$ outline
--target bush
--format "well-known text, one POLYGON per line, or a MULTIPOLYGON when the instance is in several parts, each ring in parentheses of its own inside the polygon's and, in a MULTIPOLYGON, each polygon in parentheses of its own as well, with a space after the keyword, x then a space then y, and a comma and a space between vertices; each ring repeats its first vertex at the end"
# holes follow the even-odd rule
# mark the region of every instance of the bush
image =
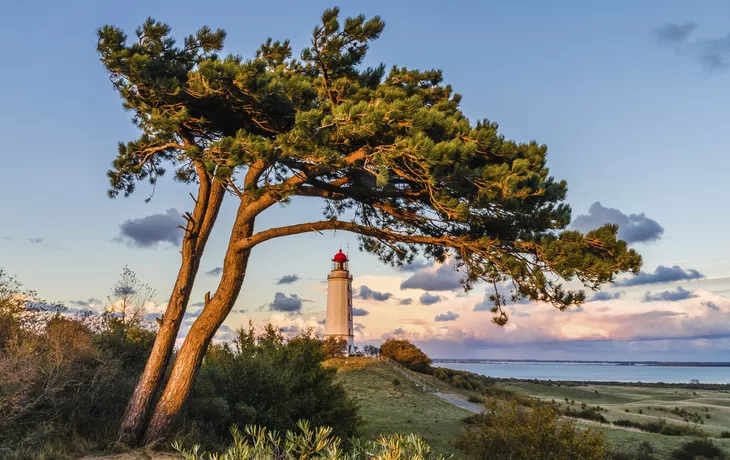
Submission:
POLYGON ((493 385, 496 381, 495 379, 466 371, 457 370, 446 368, 438 367, 433 370, 434 376, 443 381, 456 388, 468 389, 482 393, 485 392, 487 388, 493 385))
POLYGON ((467 398, 468 402, 480 404, 484 403, 484 401, 481 397, 473 395, 472 395, 467 398))
POLYGON ((671 459, 678 460, 694 460, 698 458, 709 459, 714 459, 721 460, 726 458, 724 452, 717 446, 709 440, 704 439, 702 440, 697 440, 685 443, 678 449, 672 452, 671 459))
POLYGON ((291 430, 296 428, 298 420, 307 419, 315 426, 335 426, 335 434, 344 438, 355 434, 358 421, 357 405, 346 393, 343 387, 335 382, 335 369, 322 367, 322 362, 327 358, 321 342, 307 332, 286 341, 280 333, 270 325, 259 335, 250 324, 248 330, 239 329, 232 344, 212 345, 207 352, 185 412, 188 421, 195 424, 202 437, 212 443, 228 438, 229 426, 263 425, 273 430, 291 430))
POLYGON ((707 433, 692 426, 677 425, 668 423, 663 419, 657 419, 656 421, 645 423, 631 421, 631 420, 622 419, 613 422, 614 425, 619 426, 636 428, 648 432, 671 436, 707 436, 707 433))
POLYGON ((67 318, 57 314, 47 321, 42 332, 22 330, 0 350, 0 427, 0 458, 33 458, 49 456, 48 452, 53 451, 55 456, 70 455, 77 447, 99 448, 112 441, 116 433, 116 427, 143 367, 154 338, 154 332, 135 326, 121 326, 115 317, 96 318, 93 324, 86 318, 67 318))
POLYGON ((730 438, 730 431, 722 431, 719 437, 722 438, 730 438))
POLYGON ((488 403, 486 412, 469 417, 466 424, 465 432, 454 441, 455 446, 467 454, 468 458, 481 459, 488 458, 493 460, 549 458, 553 460, 565 460, 579 458, 585 460, 603 460, 606 455, 603 434, 593 429, 579 430, 570 422, 559 422, 557 413, 548 406, 536 405, 529 409, 519 406, 514 402, 501 406, 493 400, 488 403))
POLYGON ((432 361, 427 355, 414 345, 408 339, 401 339, 389 338, 380 346, 380 354, 396 361, 405 367, 413 371, 422 373, 433 374, 433 369, 431 366, 432 361))
POLYGON ((244 437, 235 425, 230 430, 233 436, 233 446, 222 454, 199 453, 201 447, 195 446, 190 450, 186 450, 177 441, 172 447, 182 454, 184 460, 211 460, 215 459, 236 460, 271 459, 292 460, 306 459, 319 460, 350 460, 370 458, 385 459, 446 460, 444 456, 437 456, 431 452, 431 448, 420 438, 414 435, 402 435, 398 434, 386 437, 381 437, 376 441, 364 442, 352 440, 350 449, 346 451, 340 438, 332 435, 332 428, 322 427, 312 430, 309 423, 300 421, 297 425, 300 432, 287 431, 283 437, 263 427, 249 426, 245 428, 246 437, 244 437))
POLYGON ((579 411, 574 411, 569 408, 562 413, 567 416, 584 419, 596 421, 603 423, 608 423, 608 420, 600 413, 600 409, 597 407, 593 407, 589 408, 586 408, 579 411))

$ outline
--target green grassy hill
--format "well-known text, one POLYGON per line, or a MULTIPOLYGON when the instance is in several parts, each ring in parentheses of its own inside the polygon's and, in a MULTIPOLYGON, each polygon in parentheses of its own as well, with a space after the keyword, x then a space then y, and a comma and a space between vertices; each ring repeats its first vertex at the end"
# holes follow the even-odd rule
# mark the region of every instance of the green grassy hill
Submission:
MULTIPOLYGON (((510 390, 549 401, 554 400, 563 408, 580 409, 582 402, 588 406, 600 406, 604 409, 601 413, 608 421, 625 420, 642 423, 647 423, 661 418, 675 425, 693 426, 708 433, 711 437, 718 437, 722 431, 730 431, 730 394, 716 390, 691 390, 672 387, 665 388, 597 385, 559 386, 555 384, 520 382, 503 382, 498 385, 510 390)), ((659 458, 663 458, 683 443, 697 438, 686 436, 669 436, 645 432, 634 429, 624 429, 606 424, 577 421, 578 425, 596 427, 605 433, 608 442, 612 449, 627 452, 634 451, 636 445, 645 440, 655 447, 659 458)), ((730 455, 730 439, 712 439, 715 443, 723 448, 730 455)))
MULTIPOLYGON (((347 358, 327 361, 327 365, 337 367, 339 380, 360 405, 360 413, 364 423, 360 430, 362 436, 367 439, 375 439, 381 434, 388 434, 396 432, 417 434, 423 438, 439 453, 451 453, 455 450, 449 445, 449 441, 457 437, 461 429, 461 420, 472 413, 448 403, 419 389, 407 379, 382 362, 364 358, 347 358), (394 379, 399 381, 398 386, 393 383, 394 379)), ((455 458, 462 458, 456 454, 455 458)))

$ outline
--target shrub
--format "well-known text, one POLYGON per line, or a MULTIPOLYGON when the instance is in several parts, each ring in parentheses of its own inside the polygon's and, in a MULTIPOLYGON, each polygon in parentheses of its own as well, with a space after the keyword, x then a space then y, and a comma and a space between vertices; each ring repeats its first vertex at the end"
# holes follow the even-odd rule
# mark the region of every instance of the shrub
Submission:
POLYGON ((400 380, 398 378, 394 378, 392 382, 395 387, 396 385, 396 387, 400 385, 400 380))
POLYGON ((481 397, 473 395, 472 395, 468 397, 468 401, 472 403, 476 403, 479 404, 484 403, 484 401, 481 397))
POLYGON ((243 460, 266 459, 297 460, 305 458, 315 460, 350 460, 370 458, 387 459, 438 460, 447 458, 432 453, 430 447, 420 438, 414 435, 402 435, 398 434, 386 437, 381 437, 376 441, 364 442, 352 440, 350 449, 346 451, 340 438, 332 435, 332 429, 327 427, 312 429, 309 423, 301 421, 297 424, 299 432, 287 431, 283 438, 275 431, 270 431, 266 428, 248 425, 245 429, 245 438, 235 425, 230 430, 233 436, 233 446, 221 454, 200 453, 200 446, 195 446, 190 450, 186 450, 177 442, 173 444, 173 448, 182 454, 184 460, 243 460))
POLYGON ((678 460, 694 460, 697 458, 714 459, 721 460, 726 458, 724 452, 717 446, 709 440, 703 439, 685 443, 678 449, 671 453, 671 459, 678 460))
POLYGON ((722 431, 720 434, 720 438, 730 438, 730 431, 722 431))
POLYGON ((387 357, 396 361, 407 368, 416 372, 432 374, 434 369, 431 366, 432 361, 427 355, 414 345, 408 339, 401 339, 389 338, 380 347, 381 355, 387 357))
POLYGON ((358 421, 357 405, 340 384, 335 383, 336 369, 323 367, 322 363, 327 357, 320 341, 307 332, 285 341, 281 333, 270 325, 259 335, 250 324, 248 329, 239 329, 232 344, 213 345, 209 348, 197 379, 185 414, 189 422, 194 423, 205 439, 214 442, 228 437, 229 426, 263 425, 273 430, 291 430, 296 428, 298 420, 307 419, 315 426, 333 426, 337 435, 344 438, 354 435, 358 421))
POLYGON ((596 421, 603 423, 608 423, 608 421, 600 412, 599 407, 592 407, 576 411, 572 410, 569 408, 564 411, 564 415, 572 417, 579 418, 596 421))
POLYGON ((559 422, 556 412, 548 406, 536 405, 529 409, 519 406, 514 402, 501 406, 493 400, 488 403, 486 412, 469 417, 466 424, 465 432, 454 441, 454 445, 467 454, 468 458, 481 459, 488 458, 493 460, 508 459, 549 458, 553 460, 565 460, 579 458, 586 460, 603 460, 606 455, 603 435, 594 429, 582 430, 578 429, 570 422, 559 422))
POLYGON ((631 421, 631 420, 622 419, 613 422, 614 425, 619 426, 636 428, 648 432, 671 436, 706 436, 707 433, 692 426, 677 425, 668 423, 663 419, 657 419, 656 421, 645 423, 631 421))

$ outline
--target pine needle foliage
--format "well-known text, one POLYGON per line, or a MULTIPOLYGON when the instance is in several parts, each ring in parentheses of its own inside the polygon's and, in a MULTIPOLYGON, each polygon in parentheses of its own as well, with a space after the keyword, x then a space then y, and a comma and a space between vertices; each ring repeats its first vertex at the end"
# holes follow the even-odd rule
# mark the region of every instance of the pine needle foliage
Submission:
POLYGON ((179 179, 190 179, 189 158, 203 154, 205 163, 246 205, 245 214, 252 219, 275 203, 287 203, 299 196, 323 199, 324 219, 260 232, 240 240, 239 249, 250 248, 271 238, 310 231, 345 230, 360 234, 360 248, 393 265, 401 265, 420 255, 441 262, 453 257, 467 290, 480 279, 494 285, 494 322, 506 324, 505 297, 496 290, 499 283, 512 283, 511 297, 549 303, 561 310, 585 302, 584 290, 566 288, 566 281, 577 280, 587 289, 596 290, 622 273, 638 273, 642 257, 617 236, 618 226, 609 225, 584 233, 567 229, 571 219, 566 182, 552 177, 547 166, 547 146, 534 141, 521 143, 504 137, 493 120, 469 120, 460 109, 461 96, 445 83, 441 71, 379 66, 366 68, 362 64, 370 46, 384 31, 384 23, 378 16, 341 18, 338 8, 326 10, 312 33, 311 44, 296 57, 288 41, 267 40, 249 60, 237 55, 218 57, 226 33, 205 27, 176 47, 168 26, 149 19, 137 32, 137 42, 128 44, 126 35, 109 25, 99 31, 99 51, 113 81, 144 133, 138 140, 121 146, 111 174, 112 193, 131 193, 138 179, 157 180, 165 161, 175 162, 179 179))

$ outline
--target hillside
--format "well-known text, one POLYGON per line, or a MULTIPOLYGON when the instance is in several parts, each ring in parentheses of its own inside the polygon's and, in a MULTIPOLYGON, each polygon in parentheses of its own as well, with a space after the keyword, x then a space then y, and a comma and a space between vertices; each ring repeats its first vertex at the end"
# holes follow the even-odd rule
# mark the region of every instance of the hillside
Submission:
MULTIPOLYGON (((694 427, 706 432, 713 437, 717 437, 724 431, 730 431, 730 396, 727 392, 715 390, 698 390, 671 388, 662 388, 588 384, 566 386, 547 383, 513 382, 503 382, 498 385, 510 390, 548 401, 555 400, 561 408, 580 410, 582 403, 590 407, 599 406, 603 409, 600 413, 609 421, 626 420, 639 423, 646 423, 662 419, 674 425, 694 427)), ((578 425, 595 427, 603 431, 610 446, 615 450, 626 452, 633 451, 638 443, 645 441, 653 445, 661 459, 683 443, 697 438, 687 436, 670 436, 577 419, 578 425)), ((730 454, 730 439, 713 439, 714 442, 730 454)))
POLYGON ((451 453, 455 450, 449 445, 449 441, 457 437, 461 429, 461 420, 471 414, 468 410, 462 409, 419 389, 408 380, 385 364, 368 358, 333 359, 324 364, 338 368, 338 378, 351 395, 356 398, 360 406, 360 413, 364 423, 360 430, 363 437, 367 439, 375 439, 380 434, 387 434, 395 432, 412 432, 422 437, 437 451, 443 453, 451 453), (396 378, 400 384, 393 384, 396 378))

